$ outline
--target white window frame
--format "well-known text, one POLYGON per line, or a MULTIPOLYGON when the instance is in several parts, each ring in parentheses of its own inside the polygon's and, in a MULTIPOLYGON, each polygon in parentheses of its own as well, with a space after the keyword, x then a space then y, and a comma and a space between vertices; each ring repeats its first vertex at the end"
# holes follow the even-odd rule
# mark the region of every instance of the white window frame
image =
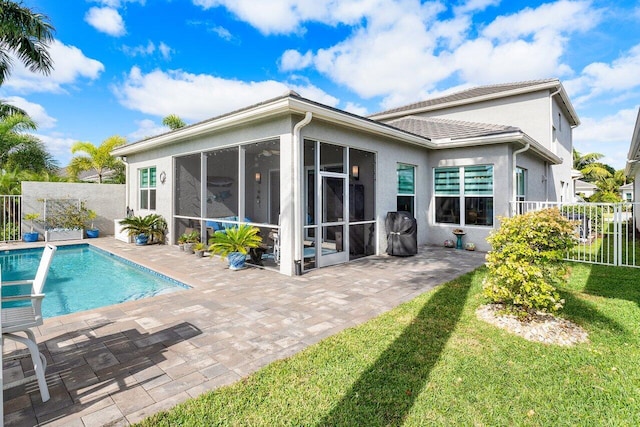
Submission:
POLYGON ((416 178, 417 174, 417 166, 408 163, 398 162, 396 166, 396 207, 400 197, 412 198, 412 207, 413 211, 410 212, 415 218, 416 214, 416 192, 417 182, 416 178), (407 167, 413 169, 413 193, 399 193, 399 177, 398 172, 400 169, 400 167, 407 167))
POLYGON ((157 166, 147 166, 149 167, 139 168, 138 171, 138 208, 141 210, 155 211, 157 208, 157 166), (148 174, 148 182, 146 187, 142 187, 142 173, 146 170, 148 174), (155 181, 152 187, 151 170, 153 169, 156 176, 155 181), (147 205, 143 207, 143 193, 146 193, 146 199, 147 205), (153 203, 152 200, 152 194, 153 196, 153 203))
POLYGON ((480 164, 478 165, 454 166, 447 166, 437 167, 433 169, 433 202, 435 207, 437 197, 459 198, 459 203, 458 222, 440 222, 436 221, 436 209, 434 209, 433 218, 434 224, 447 225, 473 226, 484 227, 493 227, 495 223, 495 210, 491 212, 491 225, 479 224, 466 224, 466 199, 471 198, 492 198, 495 206, 495 166, 491 164, 480 164), (486 167, 491 167, 491 177, 492 181, 491 190, 491 194, 470 195, 465 194, 465 169, 479 166, 486 167), (436 188, 436 172, 440 169, 456 169, 457 167, 459 171, 459 183, 458 194, 438 194, 436 188))

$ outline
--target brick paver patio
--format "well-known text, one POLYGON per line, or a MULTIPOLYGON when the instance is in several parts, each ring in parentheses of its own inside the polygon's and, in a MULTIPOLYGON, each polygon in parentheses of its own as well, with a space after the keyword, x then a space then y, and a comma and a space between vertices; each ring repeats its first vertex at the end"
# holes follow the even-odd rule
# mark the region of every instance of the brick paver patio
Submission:
MULTIPOLYGON (((170 246, 137 247, 108 237, 85 241, 189 284, 193 289, 46 320, 37 333, 40 347, 48 360, 47 378, 52 399, 42 404, 36 381, 4 391, 5 426, 52 425, 75 426, 127 425, 210 390, 237 381, 271 362, 294 354, 302 349, 344 329, 364 322, 438 285, 473 269, 485 262, 483 253, 421 246, 419 255, 406 258, 383 256, 371 257, 347 264, 315 270, 298 277, 286 277, 275 272, 254 268, 233 272, 227 270, 220 259, 197 258, 170 246)), ((4 363, 4 379, 8 381, 30 375, 30 359, 4 363)), ((6 341, 5 355, 23 350, 6 341)))

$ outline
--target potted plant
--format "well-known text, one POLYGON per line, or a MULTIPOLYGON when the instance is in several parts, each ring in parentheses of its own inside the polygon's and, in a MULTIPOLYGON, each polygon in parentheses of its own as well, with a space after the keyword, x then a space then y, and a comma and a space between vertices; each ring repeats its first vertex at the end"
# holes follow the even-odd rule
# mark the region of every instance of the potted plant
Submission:
POLYGON ((198 257, 203 257, 205 250, 205 243, 201 242, 197 242, 193 247, 194 252, 197 258, 198 257))
POLYGON ((23 241, 28 242, 36 242, 39 237, 39 233, 34 231, 34 221, 40 217, 40 213, 29 213, 24 216, 26 221, 30 221, 30 232, 23 234, 23 241))
POLYGON ((44 211, 45 241, 79 240, 84 238, 84 226, 87 221, 87 210, 83 202, 77 199, 44 199, 44 211))
POLYGON ((157 214, 150 214, 146 216, 134 216, 126 218, 120 221, 120 225, 122 225, 122 230, 127 232, 129 236, 134 236, 136 245, 144 245, 152 243, 159 243, 164 242, 165 235, 167 228, 166 222, 162 216, 157 214))
POLYGON ((200 234, 198 230, 194 230, 187 234, 186 235, 186 240, 184 244, 184 250, 189 254, 193 254, 194 252, 194 245, 200 241, 200 234))
POLYGON ((86 230, 87 237, 90 238, 95 238, 99 237, 99 229, 94 228, 94 221, 97 217, 97 215, 96 211, 92 210, 87 210, 87 218, 90 222, 91 220, 91 225, 89 229, 86 230))
POLYGON ((262 241, 262 237, 258 234, 259 230, 258 227, 242 224, 237 227, 228 228, 224 231, 216 231, 209 241, 209 251, 227 258, 230 270, 238 270, 244 268, 244 266, 249 249, 259 247, 262 241))
POLYGON ((188 234, 184 233, 177 239, 179 250, 184 251, 184 246, 188 238, 188 234))

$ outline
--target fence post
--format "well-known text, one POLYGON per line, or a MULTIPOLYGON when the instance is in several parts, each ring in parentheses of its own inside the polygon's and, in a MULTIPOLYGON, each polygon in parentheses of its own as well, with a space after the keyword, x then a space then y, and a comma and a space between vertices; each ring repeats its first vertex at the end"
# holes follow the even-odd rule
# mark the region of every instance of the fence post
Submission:
POLYGON ((617 204, 613 204, 613 211, 614 233, 614 258, 613 262, 615 266, 619 266, 621 262, 622 257, 621 236, 621 204, 615 203, 617 204))

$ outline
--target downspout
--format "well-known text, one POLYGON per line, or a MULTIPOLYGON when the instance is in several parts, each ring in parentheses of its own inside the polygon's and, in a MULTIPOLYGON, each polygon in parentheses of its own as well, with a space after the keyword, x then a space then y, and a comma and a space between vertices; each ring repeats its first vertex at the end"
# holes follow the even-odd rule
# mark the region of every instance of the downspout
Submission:
POLYGON ((127 157, 125 156, 121 156, 120 159, 125 165, 125 199, 127 212, 125 213, 128 214, 130 198, 129 183, 129 164, 127 161, 127 157))
POLYGON ((517 209, 516 196, 517 198, 517 180, 516 167, 517 155, 526 151, 530 149, 530 143, 527 142, 523 148, 517 150, 512 153, 512 202, 511 217, 515 216, 517 209))
POLYGON ((300 133, 302 128, 312 121, 312 112, 306 112, 304 118, 293 127, 293 155, 294 159, 293 163, 294 205, 294 257, 295 275, 302 275, 302 252, 301 248, 303 223, 302 186, 302 178, 301 180, 302 170, 301 166, 302 160, 302 148, 300 142, 300 133))

